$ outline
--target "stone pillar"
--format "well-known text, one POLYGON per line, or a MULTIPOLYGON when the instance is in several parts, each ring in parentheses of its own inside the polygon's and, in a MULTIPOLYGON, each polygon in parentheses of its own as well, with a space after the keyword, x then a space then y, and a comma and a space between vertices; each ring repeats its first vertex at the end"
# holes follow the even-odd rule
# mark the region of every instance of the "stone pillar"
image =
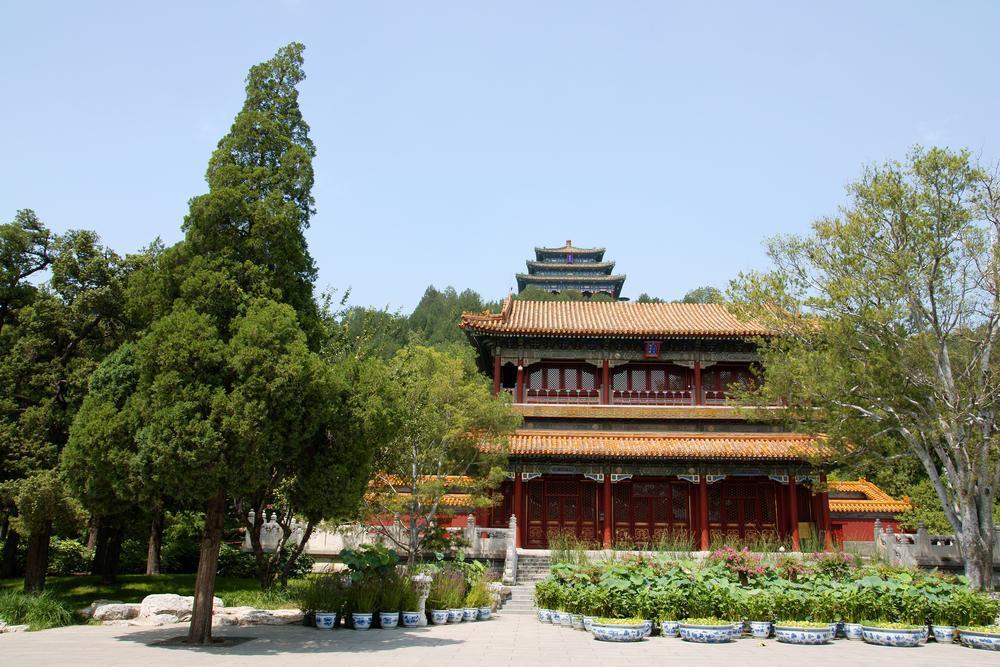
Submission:
POLYGON ((465 538, 469 544, 469 549, 474 556, 480 552, 479 543, 477 536, 475 516, 473 513, 469 513, 467 517, 465 532, 465 538))
POLYGON ((517 567, 517 558, 516 537, 519 533, 517 517, 512 515, 509 522, 509 537, 506 543, 503 577, 503 583, 511 586, 516 585, 517 567))
POLYGON ((796 481, 794 472, 789 471, 788 497, 789 505, 789 511, 790 533, 792 541, 792 552, 798 552, 801 550, 798 520, 798 504, 796 490, 796 481))
POLYGON ((703 474, 699 476, 698 489, 698 494, 699 538, 699 549, 706 552, 709 548, 710 540, 708 509, 707 476, 703 474))
POLYGON ((422 574, 411 577, 418 593, 418 608, 420 612, 417 625, 420 626, 427 626, 428 624, 425 608, 427 598, 432 580, 432 577, 426 574, 422 574))
POLYGON ((606 472, 602 483, 603 499, 603 549, 612 549, 613 531, 613 508, 611 478, 609 473, 606 472))

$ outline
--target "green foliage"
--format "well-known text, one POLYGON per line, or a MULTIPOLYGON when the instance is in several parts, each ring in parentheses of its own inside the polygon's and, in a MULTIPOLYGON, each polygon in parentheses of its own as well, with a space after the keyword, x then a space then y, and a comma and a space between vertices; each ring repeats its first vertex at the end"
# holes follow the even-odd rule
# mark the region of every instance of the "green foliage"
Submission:
POLYGON ((487 587, 486 582, 480 579, 476 581, 470 586, 465 599, 465 607, 474 607, 479 608, 484 607, 488 607, 492 605, 492 597, 487 587))
POLYGON ((560 302, 575 301, 615 302, 615 300, 611 295, 601 292, 588 295, 578 290, 563 290, 558 293, 553 293, 536 286, 528 286, 513 297, 522 301, 562 301, 560 302))
POLYGON ((348 596, 347 605, 349 606, 351 613, 375 613, 379 598, 379 584, 377 580, 362 580, 353 582, 348 590, 348 596))
POLYGON ((352 581, 357 582, 364 580, 387 576, 394 571, 399 562, 399 556, 395 551, 381 544, 364 544, 357 550, 346 549, 341 551, 340 560, 350 569, 350 577, 352 581))
POLYGON ((710 286, 703 286, 688 291, 680 301, 681 303, 694 304, 720 304, 724 303, 724 297, 721 291, 717 288, 710 286))
POLYGON ((463 607, 466 591, 466 584, 462 573, 454 569, 444 568, 433 574, 426 605, 428 609, 451 609, 463 607))
POLYGON ((38 595, 30 595, 14 591, 0 591, 0 618, 10 625, 17 625, 28 624, 31 631, 71 625, 74 621, 73 611, 65 603, 49 593, 45 593, 38 595))
POLYGON ((301 609, 306 613, 325 612, 340 612, 346 600, 348 588, 343 577, 338 575, 322 574, 308 577, 296 590, 295 599, 301 609))
POLYGON ((50 540, 48 570, 48 574, 57 576, 81 573, 89 570, 94 552, 76 539, 66 539, 54 537, 50 540))

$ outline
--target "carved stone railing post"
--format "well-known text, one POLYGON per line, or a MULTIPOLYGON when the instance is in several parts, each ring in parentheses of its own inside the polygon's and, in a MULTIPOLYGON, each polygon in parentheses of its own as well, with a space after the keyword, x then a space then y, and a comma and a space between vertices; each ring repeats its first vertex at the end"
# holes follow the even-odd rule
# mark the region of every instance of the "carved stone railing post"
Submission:
POLYGON ((509 532, 507 538, 503 575, 503 583, 511 586, 516 585, 517 573, 517 553, 516 546, 517 520, 515 515, 511 515, 509 525, 509 532))
POLYGON ((470 513, 467 517, 465 532, 465 538, 469 545, 469 549, 473 557, 480 555, 480 546, 476 537, 476 528, 475 517, 473 513, 470 513))
POLYGON ((419 628, 428 624, 426 614, 425 607, 430 587, 432 581, 432 577, 426 574, 420 574, 412 577, 412 580, 415 584, 419 599, 418 602, 419 616, 417 624, 419 628))
MULTIPOLYGON (((244 543, 243 547, 244 551, 252 551, 251 529, 247 529, 245 532, 245 536, 244 543)), ((255 516, 256 516, 255 511, 251 509, 248 513, 248 523, 250 526, 254 526, 255 516)))
POLYGON ((931 546, 929 534, 923 522, 918 522, 917 529, 914 539, 914 550, 917 558, 925 558, 931 556, 931 546))

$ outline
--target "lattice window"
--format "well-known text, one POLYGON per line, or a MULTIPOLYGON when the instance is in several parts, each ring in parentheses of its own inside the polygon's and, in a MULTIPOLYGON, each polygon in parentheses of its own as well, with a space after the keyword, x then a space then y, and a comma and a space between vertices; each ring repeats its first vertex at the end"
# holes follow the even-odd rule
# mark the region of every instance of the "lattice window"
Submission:
POLYGON ((597 385, 596 374, 592 369, 582 369, 580 373, 581 377, 580 388, 587 390, 591 390, 595 389, 597 385))
POLYGON ((722 489, 718 484, 709 486, 708 492, 709 510, 709 521, 717 523, 721 522, 722 489))
POLYGON ((613 509, 615 520, 621 522, 627 522, 629 514, 630 494, 630 489, 628 485, 620 483, 614 486, 613 499, 613 509))
POLYGON ((744 503, 743 509, 744 513, 743 520, 745 524, 757 523, 758 517, 758 505, 759 501, 756 497, 752 499, 747 499, 744 503))
POLYGON ((663 391, 668 389, 665 370, 661 368, 653 368, 650 373, 650 385, 653 391, 663 391))
POLYGON ((735 524, 738 520, 738 513, 737 500, 734 498, 724 498, 723 505, 723 510, 724 522, 728 524, 735 524))
POLYGON ((650 518, 649 504, 649 500, 645 498, 633 498, 633 522, 640 523, 648 522, 650 518))
POLYGON ((574 495, 575 496, 568 496, 563 499, 562 508, 563 510, 562 517, 564 521, 574 521, 577 519, 578 501, 578 497, 574 495))
POLYGON ((546 483, 545 491, 547 496, 576 496, 578 493, 578 482, 572 481, 551 481, 546 483))
POLYGON ((665 482, 634 482, 632 486, 632 493, 633 497, 667 497, 669 494, 669 484, 665 482))
POLYGON ((546 515, 547 521, 551 523, 559 521, 559 498, 554 496, 546 496, 546 515))
POLYGON ((719 388, 718 383, 719 379, 717 371, 713 369, 702 371, 702 388, 706 391, 717 391, 719 388))
POLYGON ((621 368, 615 370, 612 379, 612 388, 616 391, 624 391, 628 389, 627 369, 621 368))
POLYGON ((630 369, 631 383, 631 389, 634 391, 644 391, 648 389, 647 383, 648 375, 646 369, 630 369))
POLYGON ((769 485, 761 487, 762 505, 761 520, 765 523, 775 523, 775 505, 774 488, 769 485))
POLYGON ((543 386, 543 372, 541 367, 533 367, 528 374, 527 387, 530 389, 541 389, 543 386))
POLYGON ((542 520, 542 510, 543 488, 541 483, 530 483, 528 486, 527 500, 528 508, 528 516, 529 520, 534 520, 538 521, 542 520))
POLYGON ((560 368, 549 367, 545 369, 545 388, 550 389, 560 389, 560 368))
POLYGON ((585 521, 592 521, 596 519, 595 496, 595 486, 591 484, 583 484, 581 487, 581 501, 580 518, 585 521))
POLYGON ((687 483, 683 484, 676 484, 672 485, 672 508, 673 520, 676 522, 686 522, 688 519, 688 494, 687 483))
POLYGON ((757 498, 757 485, 753 484, 732 484, 728 486, 727 493, 730 497, 741 498, 757 498))
POLYGON ((656 523, 665 523, 671 521, 672 517, 671 507, 669 498, 661 497, 663 498, 655 498, 652 500, 653 512, 653 521, 656 523))
POLYGON ((687 390, 690 386, 686 372, 679 369, 671 369, 669 376, 669 388, 672 390, 687 390))

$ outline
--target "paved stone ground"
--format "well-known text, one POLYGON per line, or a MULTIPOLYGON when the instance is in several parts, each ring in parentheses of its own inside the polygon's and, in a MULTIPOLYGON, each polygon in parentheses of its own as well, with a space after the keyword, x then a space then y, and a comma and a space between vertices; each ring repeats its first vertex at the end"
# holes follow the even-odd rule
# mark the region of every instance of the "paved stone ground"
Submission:
POLYGON ((154 667, 158 665, 242 665, 263 663, 305 665, 375 665, 437 667, 482 667, 486 665, 632 665, 688 665, 850 667, 862 665, 954 667, 1000 665, 1000 653, 932 643, 914 649, 878 647, 841 639, 827 646, 789 646, 770 640, 763 644, 750 638, 723 645, 693 645, 678 639, 650 638, 638 644, 600 643, 584 632, 538 623, 532 615, 506 615, 490 621, 414 629, 355 631, 348 630, 320 631, 300 626, 217 627, 216 636, 254 638, 234 646, 197 649, 176 645, 150 645, 183 635, 187 625, 151 629, 134 627, 76 626, 40 632, 0 635, 0 665, 85 665, 154 667))

